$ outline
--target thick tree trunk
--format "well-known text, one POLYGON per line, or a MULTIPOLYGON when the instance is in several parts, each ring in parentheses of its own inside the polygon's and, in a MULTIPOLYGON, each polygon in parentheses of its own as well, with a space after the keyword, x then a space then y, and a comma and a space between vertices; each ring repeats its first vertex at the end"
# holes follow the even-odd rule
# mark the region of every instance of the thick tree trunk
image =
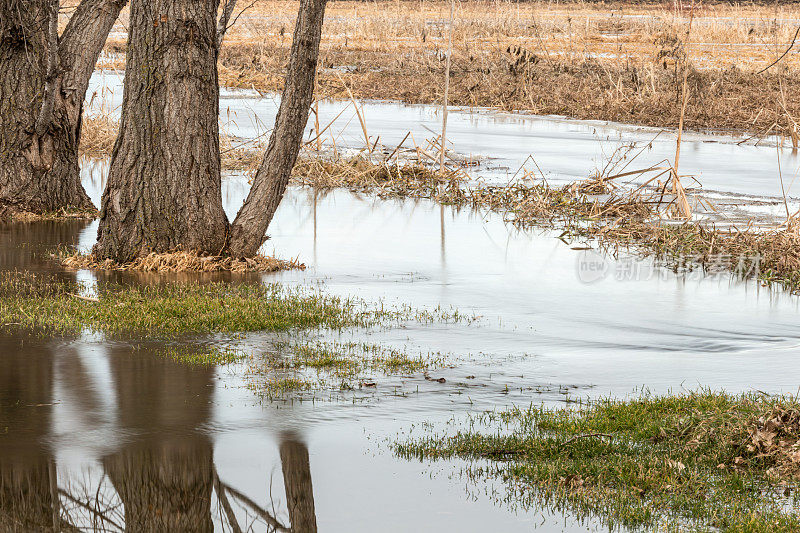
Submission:
POLYGON ((222 206, 218 128, 218 97, 216 27, 217 0, 133 0, 131 7, 129 35, 120 132, 113 151, 107 186, 103 195, 98 240, 94 250, 95 256, 125 262, 150 252, 166 252, 182 249, 219 253, 225 246, 228 223, 222 206))
POLYGON ((280 445, 280 454, 289 516, 293 533, 317 533, 317 528, 308 450, 305 444, 292 436, 285 436, 280 445))
POLYGON ((4 133, 0 138, 0 213, 29 212, 40 214, 67 210, 94 213, 95 209, 81 185, 78 163, 78 148, 82 106, 91 73, 110 30, 126 0, 84 0, 77 8, 66 29, 54 54, 51 10, 54 4, 51 0, 6 0, 0 3, 0 130, 4 133))
POLYGON ((314 85, 326 0, 301 0, 293 41, 285 86, 275 125, 262 163, 254 179, 253 185, 243 206, 232 223, 229 244, 229 252, 236 257, 254 256, 266 239, 266 231, 283 196, 299 151, 313 96, 314 85))

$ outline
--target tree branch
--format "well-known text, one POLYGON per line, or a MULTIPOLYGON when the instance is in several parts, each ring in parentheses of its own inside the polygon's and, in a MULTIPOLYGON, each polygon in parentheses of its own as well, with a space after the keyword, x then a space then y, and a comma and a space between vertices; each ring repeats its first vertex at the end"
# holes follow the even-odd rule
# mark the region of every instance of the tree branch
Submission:
POLYGON ((784 51, 782 55, 780 56, 774 61, 766 67, 756 73, 756 74, 760 74, 764 72, 776 64, 788 54, 794 46, 800 32, 800 28, 799 26, 794 35, 793 39, 788 48, 784 51))
POLYGON ((604 433, 589 433, 585 434, 579 434, 572 437, 560 444, 561 447, 565 446, 570 443, 576 440, 584 438, 603 437, 609 438, 613 438, 613 435, 604 433))
POLYGON ((112 525, 121 531, 124 530, 124 527, 112 519, 107 516, 101 511, 92 507, 91 505, 75 497, 65 490, 59 487, 58 493, 77 505, 85 509, 92 514, 98 517, 102 520, 112 525))
POLYGON ((271 514, 261 507, 248 497, 234 488, 221 482, 220 484, 222 489, 230 493, 235 498, 247 506, 261 518, 270 526, 281 532, 289 532, 292 530, 286 527, 277 520, 271 514))
POLYGON ((221 505, 226 515, 229 524, 234 533, 242 533, 242 529, 239 525, 234 512, 226 495, 224 487, 219 478, 216 468, 212 465, 212 472, 214 488, 216 492, 221 505))
POLYGON ((62 34, 59 47, 59 52, 62 75, 62 91, 74 95, 73 105, 77 108, 81 107, 92 73, 109 34, 123 7, 127 4, 127 0, 82 0, 74 12, 62 34))
POLYGON ((220 16, 217 27, 217 49, 221 48, 224 36, 228 28, 228 24, 236 5, 237 0, 225 0, 225 2, 222 13, 220 16))

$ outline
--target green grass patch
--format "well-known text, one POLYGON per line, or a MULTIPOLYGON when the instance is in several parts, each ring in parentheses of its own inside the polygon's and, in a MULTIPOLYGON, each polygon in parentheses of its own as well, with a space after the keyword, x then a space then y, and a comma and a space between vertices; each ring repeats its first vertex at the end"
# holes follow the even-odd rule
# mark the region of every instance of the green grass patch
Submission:
POLYGON ((600 399, 577 407, 552 410, 542 407, 487 413, 471 419, 467 429, 452 435, 429 435, 395 443, 395 451, 405 458, 436 459, 459 457, 473 460, 467 472, 476 479, 497 478, 507 483, 509 500, 525 505, 550 507, 601 521, 606 527, 667 531, 789 532, 800 530, 797 489, 800 472, 800 405, 795 398, 703 392, 663 396, 647 396, 633 400, 600 399))
POLYGON ((404 350, 366 342, 344 341, 329 341, 301 337, 290 341, 278 342, 271 353, 249 359, 248 370, 250 387, 261 395, 273 398, 284 392, 316 393, 323 391, 338 392, 377 387, 380 376, 410 375, 441 366, 444 362, 444 356, 438 352, 411 354, 404 350), (304 387, 285 387, 274 385, 284 380, 289 375, 303 383, 304 387))
POLYGON ((33 329, 46 334, 78 334, 86 330, 115 334, 122 333, 144 336, 171 336, 190 333, 223 333, 321 328, 338 330, 357 327, 366 328, 412 321, 417 323, 464 320, 464 315, 444 309, 418 310, 406 306, 392 307, 377 306, 356 298, 345 298, 326 294, 319 289, 278 284, 170 283, 147 285, 98 284, 96 295, 87 299, 77 284, 31 273, 0 272, 0 327, 33 329))
POLYGON ((361 342, 343 342, 335 341, 329 342, 313 340, 303 343, 286 343, 283 348, 290 355, 271 361, 278 367, 301 369, 313 369, 332 373, 340 377, 354 376, 364 371, 382 371, 386 373, 412 373, 422 371, 438 365, 444 360, 441 354, 411 355, 404 351, 376 344, 361 342))
POLYGON ((174 360, 178 362, 194 366, 219 366, 232 364, 241 361, 247 357, 246 353, 240 349, 225 347, 207 346, 201 347, 197 347, 190 345, 182 345, 180 346, 171 346, 164 349, 160 352, 160 355, 174 360))

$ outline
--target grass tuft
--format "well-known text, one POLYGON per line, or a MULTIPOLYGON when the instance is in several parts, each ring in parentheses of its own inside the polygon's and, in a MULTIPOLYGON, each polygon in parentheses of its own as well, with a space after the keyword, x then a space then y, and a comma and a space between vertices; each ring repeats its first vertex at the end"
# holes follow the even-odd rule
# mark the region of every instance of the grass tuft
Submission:
POLYGON ((800 477, 800 403, 794 398, 747 394, 736 396, 711 391, 668 396, 647 396, 632 400, 603 399, 587 403, 576 409, 535 407, 488 413, 473 419, 470 428, 451 436, 431 435, 394 444, 396 452, 405 458, 432 459, 459 457, 474 460, 468 472, 476 478, 500 478, 508 487, 509 500, 526 505, 543 505, 599 520, 612 529, 626 527, 676 531, 705 531, 709 529, 749 532, 797 531, 800 527, 798 484, 800 477))
POLYGON ((246 353, 242 350, 228 347, 219 347, 215 346, 198 348, 190 345, 169 346, 159 352, 161 356, 169 358, 178 362, 194 366, 220 366, 233 364, 241 361, 247 357, 246 353))
POLYGON ((372 306, 364 300, 327 295, 320 290, 300 286, 292 287, 275 283, 254 285, 217 283, 203 284, 192 283, 127 286, 112 284, 100 284, 92 296, 86 296, 84 286, 55 278, 28 272, 2 272, 0 276, 0 327, 34 329, 46 334, 76 335, 86 330, 115 334, 137 334, 144 337, 157 337, 193 333, 268 331, 321 328, 336 330, 347 328, 369 328, 407 321, 423 322, 461 320, 466 318, 457 312, 442 309, 418 310, 406 306, 396 307, 372 306))
POLYGON ((209 255, 194 251, 175 251, 177 252, 158 253, 152 252, 145 256, 138 257, 130 263, 118 263, 110 259, 99 260, 90 254, 73 254, 62 257, 62 266, 72 269, 110 270, 125 271, 156 272, 228 272, 240 273, 249 272, 273 272, 296 269, 305 270, 305 265, 295 260, 288 261, 269 256, 259 255, 248 258, 236 258, 229 256, 209 255))

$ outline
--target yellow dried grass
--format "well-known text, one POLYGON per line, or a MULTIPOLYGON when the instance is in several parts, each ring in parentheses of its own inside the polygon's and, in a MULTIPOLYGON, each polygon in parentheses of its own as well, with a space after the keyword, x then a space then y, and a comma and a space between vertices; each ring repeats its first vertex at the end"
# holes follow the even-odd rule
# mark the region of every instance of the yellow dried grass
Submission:
POLYGON ((168 253, 157 253, 153 252, 128 263, 118 263, 109 259, 98 260, 90 254, 76 254, 68 256, 62 258, 62 265, 68 268, 79 269, 175 273, 176 272, 231 272, 235 273, 258 272, 273 272, 296 269, 303 270, 307 267, 296 259, 289 261, 267 256, 259 255, 252 258, 235 258, 227 256, 205 254, 194 251, 179 251, 168 253))

